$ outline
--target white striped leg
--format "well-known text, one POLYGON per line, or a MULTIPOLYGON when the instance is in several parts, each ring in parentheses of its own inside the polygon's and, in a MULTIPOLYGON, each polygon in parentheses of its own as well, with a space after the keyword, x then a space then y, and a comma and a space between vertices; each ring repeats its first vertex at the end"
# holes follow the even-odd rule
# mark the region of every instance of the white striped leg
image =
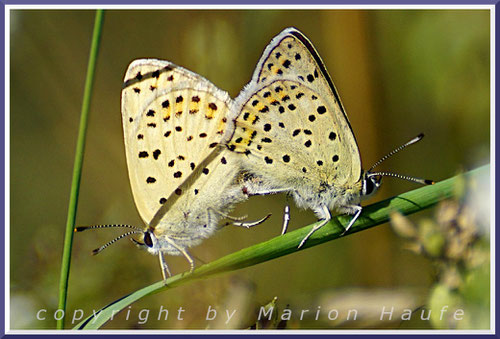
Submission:
POLYGON ((182 248, 176 244, 173 240, 166 236, 165 235, 165 240, 180 252, 186 258, 190 265, 190 272, 193 272, 195 266, 193 258, 190 255, 184 248, 182 248))
POLYGON ((242 217, 237 217, 231 216, 223 212, 217 210, 210 207, 209 210, 210 210, 219 215, 223 217, 224 218, 228 219, 232 221, 241 221, 247 218, 247 215, 241 216, 242 217))
POLYGON ((352 226, 358 218, 360 215, 362 211, 362 207, 358 205, 354 205, 352 206, 348 206, 356 211, 353 216, 353 218, 352 218, 342 234, 340 235, 344 235, 352 226))
POLYGON ((286 232, 289 224, 290 218, 290 214, 289 207, 290 206, 286 205, 284 210, 283 221, 282 230, 281 235, 284 235, 286 232))
POLYGON ((272 215, 270 214, 269 214, 259 220, 251 222, 240 222, 234 221, 233 220, 232 225, 239 227, 243 227, 248 228, 255 226, 256 226, 262 223, 266 220, 272 215))
POLYGON ((318 221, 322 221, 321 222, 313 226, 313 227, 309 233, 303 238, 298 247, 299 248, 301 248, 309 237, 315 232, 326 224, 331 220, 331 215, 327 207, 322 205, 321 209, 321 213, 324 217, 318 221))
MULTIPOLYGON (((247 222, 241 222, 249 216, 245 216, 247 215, 240 217, 234 217, 220 211, 211 208, 208 209, 216 213, 224 218, 228 219, 232 221, 231 224, 238 227, 243 227, 248 228, 259 225, 269 218, 272 214, 269 214, 259 220, 247 222)), ((227 223, 226 225, 223 226, 227 226, 227 223)))
POLYGON ((164 257, 163 253, 160 251, 158 255, 159 255, 159 259, 162 272, 163 279, 164 281, 168 279, 167 278, 171 276, 171 273, 165 260, 164 257))
POLYGON ((255 191, 247 190, 247 194, 250 196, 263 195, 277 194, 287 192, 292 191, 292 189, 286 188, 287 189, 278 188, 276 189, 270 189, 259 191, 255 191))

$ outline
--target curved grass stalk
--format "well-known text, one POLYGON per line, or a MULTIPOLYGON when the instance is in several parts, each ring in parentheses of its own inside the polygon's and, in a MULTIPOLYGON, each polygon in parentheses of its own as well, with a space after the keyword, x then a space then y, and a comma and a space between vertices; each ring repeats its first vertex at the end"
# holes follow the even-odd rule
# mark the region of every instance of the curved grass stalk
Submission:
MULTIPOLYGON (((350 220, 350 216, 342 215, 333 218, 330 222, 311 236, 302 248, 297 249, 297 245, 314 225, 309 225, 295 231, 279 236, 228 255, 199 267, 191 273, 187 272, 173 276, 166 280, 166 284, 162 281, 143 288, 121 298, 102 308, 97 314, 89 317, 78 324, 74 329, 98 329, 108 321, 112 315, 117 313, 134 302, 144 297, 164 291, 169 290, 197 279, 207 278, 214 275, 233 271, 258 264, 339 238, 350 220)), ((486 165, 461 175, 456 176, 429 186, 425 186, 365 207, 360 217, 346 235, 352 234, 387 222, 391 211, 397 210, 403 214, 408 215, 431 207, 441 201, 454 196, 456 183, 463 177, 472 178, 489 174, 490 166, 486 165)))

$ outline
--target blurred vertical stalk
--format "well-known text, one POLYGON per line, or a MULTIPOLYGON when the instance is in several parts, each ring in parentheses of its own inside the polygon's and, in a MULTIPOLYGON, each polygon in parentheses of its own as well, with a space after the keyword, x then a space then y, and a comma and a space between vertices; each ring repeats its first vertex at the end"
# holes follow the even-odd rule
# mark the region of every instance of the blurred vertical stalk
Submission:
MULTIPOLYGON (((89 112, 96 65, 102 29, 104 14, 103 10, 97 10, 96 13, 90 53, 87 71, 82 105, 79 129, 76 150, 69 204, 67 221, 65 235, 61 269, 58 309, 62 310, 66 313, 67 296, 70 265, 74 230, 81 177, 89 112)), ((57 323, 57 329, 63 329, 65 317, 62 317, 57 323)))
MULTIPOLYGON (((372 26, 370 20, 371 16, 369 11, 340 10, 323 12, 322 36, 328 37, 324 57, 330 64, 330 73, 338 89, 356 136, 363 136, 358 142, 365 165, 372 164, 387 150, 380 150, 378 141, 382 139, 377 135, 382 126, 379 116, 380 83, 375 82, 378 74, 377 65, 372 56, 374 51, 372 26)), ((362 261, 346 259, 353 265, 358 265, 355 270, 361 273, 356 277, 359 284, 375 284, 379 285, 390 284, 394 276, 393 267, 389 265, 379 265, 381 258, 390 262, 394 253, 391 246, 390 232, 379 232, 373 235, 374 239, 369 246, 362 242, 354 242, 349 249, 352 257, 358 255, 366 259, 362 261), (372 256, 375 252, 378 256, 372 256)))

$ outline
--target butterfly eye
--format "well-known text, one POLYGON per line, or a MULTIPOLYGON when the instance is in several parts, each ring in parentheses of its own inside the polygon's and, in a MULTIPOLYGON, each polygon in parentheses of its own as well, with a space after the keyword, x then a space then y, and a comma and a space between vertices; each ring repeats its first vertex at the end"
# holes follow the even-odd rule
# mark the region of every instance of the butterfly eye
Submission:
POLYGON ((366 175, 363 180, 363 184, 362 195, 365 196, 369 196, 376 192, 379 187, 380 187, 381 183, 382 176, 372 176, 366 175))
POLYGON ((153 242, 151 238, 151 233, 148 231, 144 233, 144 243, 149 247, 153 247, 153 242))

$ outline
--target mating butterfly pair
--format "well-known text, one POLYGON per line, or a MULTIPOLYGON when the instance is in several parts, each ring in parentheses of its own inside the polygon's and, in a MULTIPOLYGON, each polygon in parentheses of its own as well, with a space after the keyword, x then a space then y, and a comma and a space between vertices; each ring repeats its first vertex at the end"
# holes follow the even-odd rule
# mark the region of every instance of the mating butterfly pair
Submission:
POLYGON ((347 116, 334 85, 319 55, 309 40, 296 28, 287 28, 274 38, 266 48, 255 70, 251 81, 233 101, 227 94, 199 75, 166 61, 143 59, 132 62, 127 70, 122 95, 122 115, 127 163, 134 199, 141 216, 147 226, 145 230, 127 225, 106 225, 77 228, 128 227, 132 230, 94 251, 97 253, 119 239, 138 232, 143 238, 134 242, 159 257, 164 278, 170 274, 163 255, 185 255, 193 270, 194 262, 187 250, 215 232, 221 219, 228 219, 233 225, 250 227, 261 223, 269 216, 254 222, 245 222, 228 214, 232 207, 252 195, 262 195, 282 192, 291 194, 298 206, 312 209, 320 220, 297 246, 302 247, 308 238, 331 219, 330 210, 354 215, 345 231, 351 227, 362 211, 361 198, 375 192, 380 185, 382 176, 393 176, 429 185, 431 181, 401 176, 385 172, 372 172, 373 168, 393 154, 421 139, 420 135, 387 155, 366 172, 362 170, 359 150, 347 116))

